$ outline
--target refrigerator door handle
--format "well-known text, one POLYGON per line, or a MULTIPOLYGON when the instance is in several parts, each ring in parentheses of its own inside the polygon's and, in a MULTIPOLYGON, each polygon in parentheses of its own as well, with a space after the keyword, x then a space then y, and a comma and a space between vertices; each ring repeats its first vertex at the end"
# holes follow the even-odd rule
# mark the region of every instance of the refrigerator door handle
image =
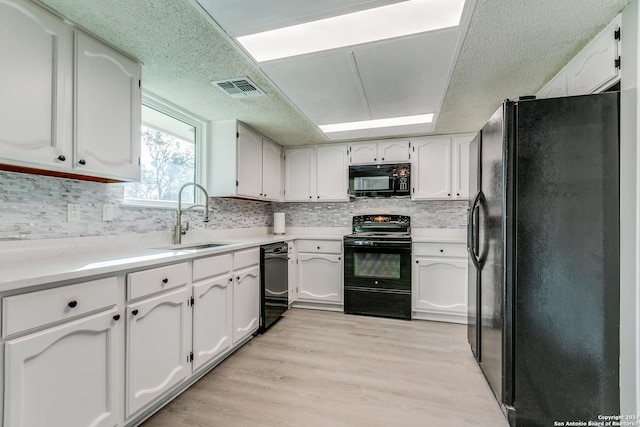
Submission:
MULTIPOLYGON (((488 245, 485 238, 485 243, 482 251, 480 251, 479 244, 479 224, 475 224, 474 229, 475 233, 473 237, 474 239, 474 245, 473 249, 477 262, 477 268, 481 270, 487 258, 488 250, 488 245)), ((486 204, 486 199, 484 194, 480 189, 477 199, 477 203, 476 207, 483 215, 485 222, 488 217, 488 212, 486 204)), ((475 220, 475 214, 474 217, 475 220)))
POLYGON ((478 207, 478 204, 483 193, 479 190, 474 198, 468 213, 467 240, 467 247, 469 255, 473 263, 478 270, 481 269, 480 261, 478 257, 476 252, 477 242, 477 225, 475 222, 475 213, 478 207))

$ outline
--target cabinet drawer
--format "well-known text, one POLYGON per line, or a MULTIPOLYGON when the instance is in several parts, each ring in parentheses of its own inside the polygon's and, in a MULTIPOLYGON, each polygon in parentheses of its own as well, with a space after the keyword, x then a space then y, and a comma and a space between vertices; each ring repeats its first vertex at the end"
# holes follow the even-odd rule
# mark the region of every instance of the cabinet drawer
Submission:
POLYGON ((233 269, 236 270, 255 265, 260 263, 260 248, 253 248, 246 250, 240 251, 233 254, 234 259, 233 264, 233 269))
POLYGON ((117 280, 114 276, 98 280, 2 298, 3 315, 2 332, 3 337, 56 322, 77 317, 83 314, 116 305, 117 301, 117 280))
POLYGON ((466 244, 460 243, 413 243, 413 256, 437 256, 458 257, 467 258, 467 253, 466 244))
POLYGON ((193 261, 193 282, 216 276, 226 274, 231 272, 233 266, 231 254, 227 254, 198 259, 193 261))
POLYGON ((189 282, 189 269, 187 263, 183 263, 162 267, 156 268, 129 274, 127 291, 128 295, 128 300, 134 299, 162 291, 181 286, 189 282))
POLYGON ((340 254, 342 251, 342 241, 328 240, 298 240, 297 243, 297 248, 298 252, 315 253, 329 253, 340 254))

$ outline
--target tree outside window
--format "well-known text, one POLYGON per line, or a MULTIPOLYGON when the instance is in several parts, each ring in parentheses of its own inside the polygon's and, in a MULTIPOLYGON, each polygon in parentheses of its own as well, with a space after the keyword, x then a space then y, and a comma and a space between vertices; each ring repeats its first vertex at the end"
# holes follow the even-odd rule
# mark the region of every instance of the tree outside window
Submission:
MULTIPOLYGON (((141 182, 131 183, 125 186, 125 199, 152 201, 177 201, 179 188, 185 183, 195 181, 196 150, 195 143, 195 127, 143 104, 143 125, 141 131, 141 182)), ((188 188, 183 191, 182 202, 195 202, 193 189, 188 188)))

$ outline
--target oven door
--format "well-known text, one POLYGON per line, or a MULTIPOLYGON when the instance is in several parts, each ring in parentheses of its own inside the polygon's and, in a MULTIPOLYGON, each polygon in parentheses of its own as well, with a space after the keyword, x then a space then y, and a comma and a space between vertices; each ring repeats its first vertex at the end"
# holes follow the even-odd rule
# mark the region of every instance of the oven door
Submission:
POLYGON ((411 319, 411 244, 406 242, 385 243, 381 242, 350 242, 345 239, 344 286, 344 307, 345 313, 407 319, 411 319))

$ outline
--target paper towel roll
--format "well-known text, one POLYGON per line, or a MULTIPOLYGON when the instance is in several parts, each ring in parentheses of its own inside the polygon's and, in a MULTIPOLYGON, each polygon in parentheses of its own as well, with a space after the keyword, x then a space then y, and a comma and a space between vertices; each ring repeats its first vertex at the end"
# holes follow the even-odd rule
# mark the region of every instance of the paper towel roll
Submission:
POLYGON ((281 212, 277 213, 274 213, 273 230, 273 234, 285 234, 285 213, 281 212))

